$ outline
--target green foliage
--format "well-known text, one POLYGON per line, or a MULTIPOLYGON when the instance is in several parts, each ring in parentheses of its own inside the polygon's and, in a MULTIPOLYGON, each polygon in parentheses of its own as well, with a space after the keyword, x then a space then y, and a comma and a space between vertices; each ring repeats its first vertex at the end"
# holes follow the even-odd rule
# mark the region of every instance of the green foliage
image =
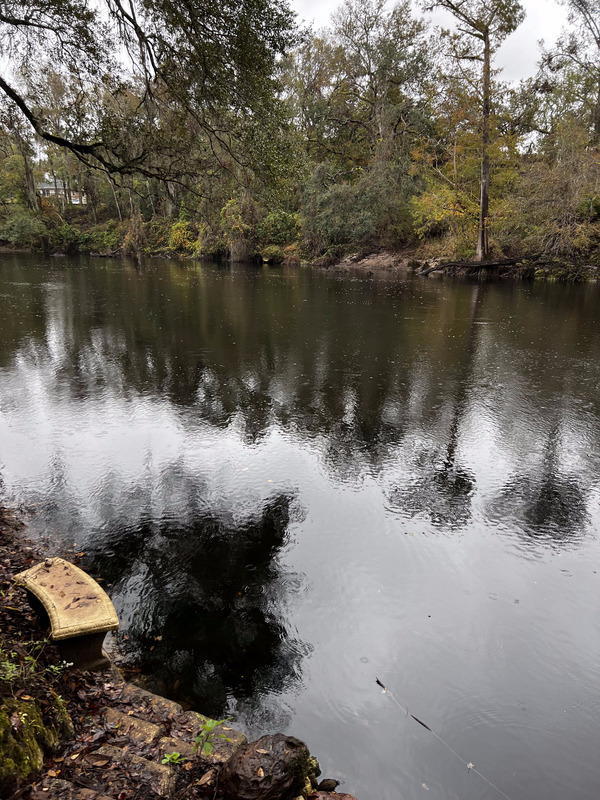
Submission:
POLYGON ((63 222, 59 229, 53 232, 51 240, 52 244, 57 247, 63 252, 70 254, 78 252, 87 240, 86 236, 66 222, 63 222))
POLYGON ((195 242, 193 248, 193 256, 197 258, 203 258, 219 260, 226 256, 228 250, 227 243, 220 229, 215 229, 205 224, 200 224, 198 231, 198 237, 195 242))
POLYGON ((325 166, 317 168, 308 186, 302 210, 303 220, 304 246, 309 253, 317 255, 328 254, 336 256, 355 248, 366 248, 382 246, 396 247, 407 243, 413 234, 409 200, 415 190, 414 182, 405 176, 402 169, 376 165, 372 170, 362 171, 355 183, 346 182, 327 185, 330 172, 325 166))
POLYGON ((211 755, 214 745, 215 738, 227 741, 231 741, 225 734, 218 734, 215 732, 218 727, 231 720, 231 718, 226 718, 221 720, 207 719, 202 725, 199 732, 194 741, 194 749, 199 751, 205 755, 211 755))
POLYGON ((19 643, 14 649, 7 649, 6 645, 0 644, 0 684, 4 683, 11 687, 15 687, 33 679, 42 678, 50 680, 57 677, 63 673, 66 664, 52 665, 46 667, 40 666, 40 659, 48 642, 44 641, 27 641, 19 643))
POLYGON ((296 41, 294 15, 288 5, 274 0, 249 0, 242 4, 232 1, 204 4, 169 2, 131 4, 131 8, 106 0, 95 2, 88 0, 25 0, 3 16, 0 25, 0 44, 10 55, 10 65, 4 64, 5 103, 10 114, 24 112, 39 136, 46 141, 68 144, 83 155, 86 165, 129 176, 140 166, 145 177, 195 185, 198 176, 217 171, 226 156, 240 164, 252 162, 252 143, 265 127, 279 129, 283 122, 274 76, 280 55, 296 41), (126 50, 131 67, 127 72, 121 55, 126 50), (60 64, 60 73, 50 67, 60 64))
POLYGON ((490 70, 488 113, 482 105, 484 53, 491 59, 501 41, 521 20, 519 0, 433 0, 456 16, 456 32, 434 38, 406 0, 391 5, 379 0, 343 0, 327 31, 305 37, 293 52, 283 53, 294 40, 290 12, 275 0, 252 0, 211 5, 211 26, 198 26, 189 5, 164 2, 138 20, 150 38, 139 37, 119 5, 103 18, 100 4, 51 0, 45 6, 25 0, 32 24, 20 25, 15 15, 0 23, 0 41, 11 42, 15 74, 22 68, 23 98, 38 115, 42 130, 87 145, 84 161, 56 143, 34 138, 26 123, 11 112, 11 98, 0 121, 0 239, 13 246, 75 252, 178 254, 201 258, 262 258, 275 264, 301 253, 327 261, 353 251, 418 244, 426 255, 472 258, 477 240, 483 148, 490 159, 489 236, 495 255, 545 254, 557 259, 600 261, 600 70, 592 24, 579 0, 565 0, 580 29, 562 34, 553 50, 544 53, 541 75, 509 91, 490 70), (37 198, 35 184, 54 179, 87 192, 87 205, 69 205, 68 196, 37 198), (151 40, 161 55, 151 93, 145 92, 147 54, 132 44, 151 40), (138 78, 126 73, 117 55, 127 35, 138 78), (48 54, 60 68, 44 61, 48 54))
POLYGON ((42 247, 45 240, 48 235, 48 231, 42 220, 35 216, 30 212, 18 206, 11 208, 7 217, 0 225, 0 240, 8 242, 14 246, 19 247, 30 247, 38 249, 42 247))
POLYGON ((146 252, 151 253, 159 253, 168 251, 171 231, 173 224, 173 219, 164 217, 153 217, 145 226, 146 252))
POLYGON ((181 755, 178 751, 174 751, 170 753, 165 753, 160 763, 167 765, 172 764, 179 764, 184 763, 187 759, 181 755))
POLYGON ((495 234, 504 249, 514 255, 541 254, 557 259, 596 261, 600 248, 600 222, 597 215, 598 205, 596 194, 600 181, 600 164, 596 153, 588 147, 588 132, 580 120, 567 117, 556 128, 551 140, 546 142, 548 156, 529 159, 500 208, 495 225, 495 234))
POLYGON ((575 210, 578 220, 583 221, 594 222, 600 219, 600 196, 596 195, 584 197, 577 205, 575 210))
POLYGON ((443 247, 449 250, 455 257, 468 258, 473 256, 478 223, 478 204, 475 197, 467 192, 454 189, 446 183, 432 181, 426 191, 412 199, 411 207, 416 233, 422 241, 434 239, 445 239, 443 247))
POLYGON ((267 245, 260 250, 260 255, 265 262, 276 263, 281 263, 285 258, 285 253, 283 248, 278 245, 267 245))
POLYGON ((36 777, 43 765, 43 753, 55 752, 61 738, 73 734, 73 725, 63 700, 50 690, 42 706, 31 698, 26 699, 0 698, 0 787, 4 788, 8 781, 23 779, 31 780, 36 777))
POLYGON ((289 213, 280 209, 269 212, 263 219, 259 221, 256 227, 256 234, 259 242, 264 244, 279 245, 286 245, 298 240, 300 233, 300 216, 296 213, 289 213))
POLYGON ((179 221, 172 225, 169 236, 168 246, 171 251, 181 253, 189 253, 193 251, 196 239, 195 235, 191 228, 190 223, 186 221, 179 221))
POLYGON ((237 240, 254 240, 257 224, 260 218, 260 211, 256 202, 248 193, 243 196, 231 198, 221 210, 221 224, 225 239, 229 245, 237 240))
POLYGON ((116 251, 122 244, 125 232, 122 225, 113 220, 107 222, 96 226, 89 231, 86 244, 87 249, 91 252, 104 254, 104 253, 116 251))
POLYGON ((43 751, 42 747, 43 743, 51 744, 51 731, 45 728, 42 716, 37 704, 10 699, 0 701, 0 781, 12 778, 30 779, 36 776, 43 764, 43 751))

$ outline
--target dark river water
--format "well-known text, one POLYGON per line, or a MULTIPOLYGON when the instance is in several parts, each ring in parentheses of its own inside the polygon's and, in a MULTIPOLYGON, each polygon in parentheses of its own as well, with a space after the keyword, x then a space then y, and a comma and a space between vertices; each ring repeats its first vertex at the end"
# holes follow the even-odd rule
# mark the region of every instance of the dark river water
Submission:
POLYGON ((213 715, 231 714, 251 736, 282 730, 303 738, 319 758, 325 775, 344 780, 340 789, 366 800, 490 800, 503 796, 466 765, 467 761, 512 800, 589 800, 600 791, 600 392, 600 289, 595 286, 473 284, 427 279, 398 279, 155 261, 140 270, 122 262, 3 256, 0 267, 0 466, 5 494, 33 509, 31 525, 49 550, 84 552, 83 566, 104 578, 122 623, 114 647, 153 678, 155 688, 213 715), (378 677, 393 694, 381 693, 378 677))

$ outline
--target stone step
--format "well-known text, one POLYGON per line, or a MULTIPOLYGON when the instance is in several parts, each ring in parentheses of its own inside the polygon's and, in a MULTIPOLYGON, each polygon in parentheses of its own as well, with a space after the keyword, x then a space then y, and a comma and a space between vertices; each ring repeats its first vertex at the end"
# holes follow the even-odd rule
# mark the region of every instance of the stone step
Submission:
POLYGON ((87 788, 76 786, 70 782, 62 779, 45 777, 41 782, 34 787, 28 797, 32 800, 112 800, 111 798, 87 788))
POLYGON ((118 735, 126 737, 135 744, 142 745, 151 744, 156 741, 166 733, 165 729, 163 725, 158 725, 143 719, 133 716, 131 712, 127 714, 112 708, 106 708, 102 713, 103 718, 107 724, 115 728, 118 735))
POLYGON ((174 752, 178 752, 187 759, 195 758, 199 756, 199 752, 192 743, 182 740, 184 739, 173 737, 163 737, 159 739, 157 746, 158 757, 160 761, 166 755, 174 752))
POLYGON ((130 706, 133 711, 135 716, 141 718, 154 722, 163 722, 171 720, 179 715, 184 711, 180 704, 160 696, 129 683, 124 686, 120 697, 119 702, 130 706))
POLYGON ((111 745, 104 745, 97 750, 85 756, 86 765, 102 770, 110 769, 112 763, 129 766, 133 778, 137 778, 140 782, 156 793, 163 797, 169 797, 173 795, 175 789, 176 777, 172 768, 168 765, 164 765, 141 757, 131 753, 127 747, 122 748, 111 745))

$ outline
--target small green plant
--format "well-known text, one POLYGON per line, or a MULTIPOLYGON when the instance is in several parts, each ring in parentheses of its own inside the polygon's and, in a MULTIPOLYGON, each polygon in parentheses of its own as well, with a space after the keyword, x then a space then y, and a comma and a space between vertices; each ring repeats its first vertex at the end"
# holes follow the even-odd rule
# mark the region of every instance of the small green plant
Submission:
POLYGON ((7 656, 4 652, 0 652, 0 681, 11 683, 15 680, 19 673, 19 667, 10 658, 10 654, 7 656))
POLYGON ((72 665, 63 662, 45 667, 41 665, 40 661, 47 643, 46 641, 25 641, 15 644, 15 649, 10 649, 0 644, 0 683, 12 684, 18 681, 28 681, 41 678, 54 679, 61 675, 65 668, 72 665))
POLYGON ((220 720, 206 719, 205 723, 201 726, 199 733, 195 738, 194 745, 194 750, 199 750, 203 755, 211 755, 214 745, 214 739, 217 738, 227 741, 231 740, 223 734, 215 734, 215 729, 226 722, 230 721, 230 717, 220 720))
POLYGON ((161 762, 161 763, 165 765, 174 764, 180 764, 188 760, 178 752, 174 751, 170 753, 165 753, 161 762))

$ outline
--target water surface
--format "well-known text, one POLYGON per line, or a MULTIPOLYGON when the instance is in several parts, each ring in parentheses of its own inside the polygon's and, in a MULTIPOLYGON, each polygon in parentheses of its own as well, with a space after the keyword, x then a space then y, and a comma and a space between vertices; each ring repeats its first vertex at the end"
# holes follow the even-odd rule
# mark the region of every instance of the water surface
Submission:
POLYGON ((319 757, 325 774, 345 780, 342 789, 366 800, 498 799, 499 795, 376 687, 375 678, 513 800, 588 800, 600 786, 599 470, 600 466, 600 293, 594 285, 476 284, 155 261, 138 270, 126 262, 5 256, 0 263, 0 466, 5 492, 35 510, 31 525, 49 549, 84 551, 83 566, 104 577, 120 617, 119 650, 153 677, 157 688, 212 714, 233 714, 251 736, 282 729, 302 738, 319 757))

